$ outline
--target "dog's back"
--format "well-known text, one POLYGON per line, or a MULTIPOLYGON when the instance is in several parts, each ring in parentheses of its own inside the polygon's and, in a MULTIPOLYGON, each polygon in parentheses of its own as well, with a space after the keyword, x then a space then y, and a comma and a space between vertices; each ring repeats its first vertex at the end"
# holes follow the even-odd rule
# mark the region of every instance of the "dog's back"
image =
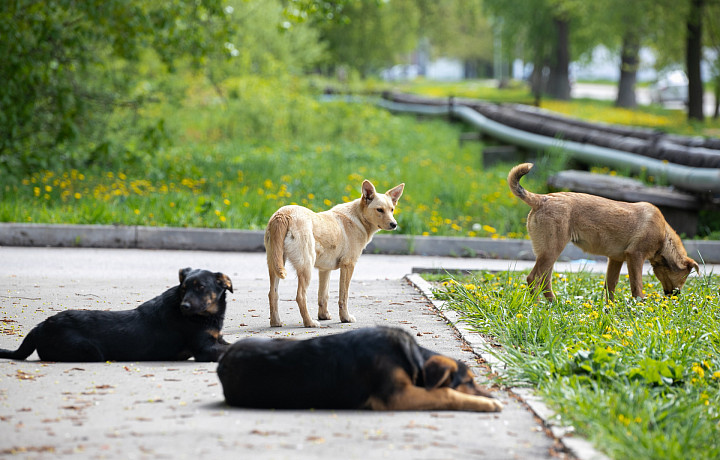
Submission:
POLYGON ((420 350, 410 335, 398 329, 382 328, 372 328, 303 340, 281 339, 247 339, 234 343, 220 360, 217 371, 223 387, 226 400, 230 405, 244 407, 288 409, 357 409, 366 407, 371 396, 378 395, 390 396, 393 392, 391 375, 394 369, 401 368, 411 376, 420 376, 424 360, 420 350))

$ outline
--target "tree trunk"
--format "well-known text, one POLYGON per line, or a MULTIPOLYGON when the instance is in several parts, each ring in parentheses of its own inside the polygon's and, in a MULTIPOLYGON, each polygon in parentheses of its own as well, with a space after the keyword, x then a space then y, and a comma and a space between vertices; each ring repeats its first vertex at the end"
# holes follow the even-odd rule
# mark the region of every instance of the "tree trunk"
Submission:
POLYGON ((689 80, 688 93, 688 118, 701 121, 704 121, 703 104, 703 86, 700 68, 702 56, 702 17, 704 5, 704 0, 691 0, 691 4, 690 13, 687 21, 686 54, 687 75, 689 80))
POLYGON ((637 105, 635 89, 637 73, 639 62, 639 55, 640 41, 638 36, 634 31, 630 30, 625 33, 621 54, 620 75, 617 98, 615 103, 616 107, 635 108, 637 105))
POLYGON ((533 69, 530 77, 530 81, 531 91, 534 97, 534 104, 536 107, 540 107, 542 96, 543 91, 544 93, 543 74, 543 70, 544 66, 539 59, 533 64, 533 69))
POLYGON ((548 85, 548 94, 552 97, 563 100, 570 100, 569 69, 569 24, 567 20, 555 18, 554 23, 557 35, 553 55, 551 60, 550 73, 548 85))

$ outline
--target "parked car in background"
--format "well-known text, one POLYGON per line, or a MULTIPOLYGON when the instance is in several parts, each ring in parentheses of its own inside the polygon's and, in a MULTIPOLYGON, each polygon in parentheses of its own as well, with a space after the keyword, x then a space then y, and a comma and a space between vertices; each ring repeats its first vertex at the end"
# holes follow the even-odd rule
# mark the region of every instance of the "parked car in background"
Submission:
POLYGON ((650 87, 651 102, 662 104, 668 102, 678 102, 687 103, 688 99, 688 79, 685 73, 680 70, 673 70, 661 76, 656 83, 650 87))

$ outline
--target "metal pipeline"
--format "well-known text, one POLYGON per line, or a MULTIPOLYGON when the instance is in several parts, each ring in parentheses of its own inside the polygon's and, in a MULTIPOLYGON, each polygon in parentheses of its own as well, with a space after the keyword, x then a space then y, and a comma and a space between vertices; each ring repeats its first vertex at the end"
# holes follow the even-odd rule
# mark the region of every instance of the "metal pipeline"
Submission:
POLYGON ((545 150, 556 148, 568 152, 570 156, 586 162, 596 163, 619 169, 628 169, 637 173, 644 173, 660 178, 681 189, 700 192, 720 193, 720 168, 699 168, 674 164, 659 160, 614 149, 539 135, 516 129, 491 120, 469 107, 461 105, 430 105, 398 103, 379 98, 376 104, 393 112, 398 112, 431 115, 446 115, 460 118, 480 131, 500 140, 527 148, 545 150))

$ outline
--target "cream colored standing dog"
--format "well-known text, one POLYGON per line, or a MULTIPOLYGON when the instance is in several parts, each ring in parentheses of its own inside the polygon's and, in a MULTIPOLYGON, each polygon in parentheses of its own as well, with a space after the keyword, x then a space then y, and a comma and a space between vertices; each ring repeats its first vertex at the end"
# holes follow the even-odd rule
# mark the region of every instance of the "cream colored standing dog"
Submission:
POLYGON ((313 267, 319 269, 318 316, 319 320, 328 320, 332 318, 328 310, 328 291, 330 271, 340 269, 339 298, 339 315, 342 322, 355 322, 355 318, 348 312, 348 288, 357 261, 363 250, 378 230, 394 230, 398 225, 393 216, 396 205, 403 192, 404 184, 399 185, 382 194, 376 193, 374 186, 366 179, 362 185, 362 197, 351 202, 340 204, 327 211, 316 213, 304 207, 295 205, 284 206, 274 213, 267 226, 264 239, 270 278, 270 288, 269 297, 271 326, 282 326, 278 311, 278 280, 286 278, 285 261, 289 259, 298 274, 298 286, 296 299, 305 327, 318 327, 319 323, 311 318, 308 312, 306 291, 309 284, 313 267))
POLYGON ((511 191, 532 208, 527 218, 527 226, 537 260, 526 281, 534 291, 541 287, 545 297, 551 301, 556 298, 552 290, 552 272, 554 263, 568 242, 572 242, 587 253, 608 256, 605 290, 612 301, 623 262, 627 261, 632 297, 644 297, 642 286, 642 268, 645 260, 649 260, 655 274, 662 284, 665 294, 669 295, 682 288, 690 272, 694 269, 699 273, 699 266, 694 260, 688 257, 681 240, 674 230, 668 225, 658 208, 647 202, 630 203, 616 201, 584 193, 562 192, 543 195, 530 192, 519 185, 520 178, 529 172, 533 165, 526 162, 511 169, 507 180, 511 191))

